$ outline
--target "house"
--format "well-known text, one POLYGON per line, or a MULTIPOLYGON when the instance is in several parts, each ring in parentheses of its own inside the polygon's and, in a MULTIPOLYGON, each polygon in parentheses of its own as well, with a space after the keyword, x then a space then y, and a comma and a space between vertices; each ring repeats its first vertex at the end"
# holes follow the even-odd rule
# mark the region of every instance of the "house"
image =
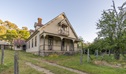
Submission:
POLYGON ((0 50, 2 45, 4 46, 4 49, 7 49, 11 47, 10 43, 5 41, 0 41, 0 50))
POLYGON ((34 28, 35 26, 35 31, 32 30, 31 32, 31 36, 28 38, 26 42, 27 46, 26 52, 29 52, 37 54, 44 55, 48 53, 56 52, 61 53, 70 52, 74 52, 78 51, 77 46, 78 41, 79 41, 78 37, 69 21, 65 14, 66 13, 62 13, 50 21, 45 24, 42 24, 42 19, 40 18, 38 18, 38 22, 36 23, 35 21, 34 28))
POLYGON ((13 42, 14 46, 13 44, 14 50, 26 50, 26 45, 25 40, 19 39, 15 39, 13 42))

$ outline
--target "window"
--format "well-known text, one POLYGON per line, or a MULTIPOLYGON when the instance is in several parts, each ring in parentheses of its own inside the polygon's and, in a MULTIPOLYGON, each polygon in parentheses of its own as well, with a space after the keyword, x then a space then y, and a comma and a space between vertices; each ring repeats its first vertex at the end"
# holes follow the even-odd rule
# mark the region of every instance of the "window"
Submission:
POLYGON ((66 24, 62 24, 62 22, 59 27, 59 34, 68 36, 68 26, 66 24))
POLYGON ((62 24, 62 28, 65 32, 66 26, 63 26, 62 24))
POLYGON ((20 48, 20 45, 17 45, 17 48, 20 48))
POLYGON ((49 36, 48 39, 48 48, 49 50, 53 50, 53 37, 49 36))
POLYGON ((33 46, 33 38, 32 40, 32 48, 33 46))
POLYGON ((35 38, 35 46, 37 46, 37 35, 35 38))

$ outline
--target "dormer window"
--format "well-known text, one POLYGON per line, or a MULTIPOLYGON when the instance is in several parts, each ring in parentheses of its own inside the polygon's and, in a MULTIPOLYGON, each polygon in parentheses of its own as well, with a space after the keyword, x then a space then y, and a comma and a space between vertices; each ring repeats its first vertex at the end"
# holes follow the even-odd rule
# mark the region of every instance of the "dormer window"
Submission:
POLYGON ((64 31, 66 30, 67 26, 61 25, 63 26, 61 26, 64 31))
POLYGON ((68 36, 69 32, 68 29, 68 25, 65 24, 67 23, 60 22, 59 25, 59 34, 61 35, 68 36))

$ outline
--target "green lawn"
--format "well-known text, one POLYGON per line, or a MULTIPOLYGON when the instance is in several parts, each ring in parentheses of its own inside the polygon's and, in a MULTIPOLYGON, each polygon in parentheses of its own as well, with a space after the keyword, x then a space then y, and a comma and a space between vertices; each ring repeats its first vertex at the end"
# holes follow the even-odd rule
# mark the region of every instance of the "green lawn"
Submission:
MULTIPOLYGON (((14 55, 14 51, 6 50, 5 51, 4 64, 5 65, 0 65, 0 74, 14 74, 14 57, 13 59, 14 55)), ((36 70, 28 66, 24 63, 26 61, 24 60, 19 60, 19 64, 20 68, 19 67, 20 71, 19 69, 20 73, 21 74, 44 74, 44 73, 36 71, 36 70)), ((0 52, 0 57, 1 55, 1 50, 0 52)), ((1 56, 0 58, 1 60, 1 56)), ((19 58, 20 58, 20 57, 19 56, 19 58)))
MULTIPOLYGON (((59 57, 55 56, 53 57, 48 56, 50 57, 46 57, 44 58, 48 61, 57 63, 57 64, 72 68, 80 70, 86 72, 90 74, 126 74, 126 69, 122 68, 113 68, 108 66, 96 65, 91 62, 89 63, 87 62, 87 58, 85 54, 83 57, 83 64, 80 64, 80 56, 79 55, 76 55, 72 56, 57 56, 59 57)), ((94 56, 91 57, 96 58, 94 56)), ((97 59, 99 60, 102 58, 97 59)))
MULTIPOLYGON (((19 51, 19 70, 20 74, 44 74, 44 73, 37 71, 29 66, 26 65, 25 62, 31 62, 33 64, 38 65, 38 66, 49 70, 55 74, 65 74, 63 73, 68 74, 76 74, 76 73, 63 69, 53 66, 49 65, 45 63, 41 60, 35 60, 37 59, 41 59, 41 57, 39 56, 34 55, 29 53, 27 53, 23 51, 19 51)), ((14 51, 10 50, 5 50, 5 54, 4 65, 0 65, 0 74, 13 74, 14 72, 14 67, 13 69, 14 63, 14 57, 13 59, 14 55, 14 51)), ((0 57, 1 55, 1 49, 0 51, 0 57)), ((1 60, 1 56, 0 58, 1 60)))
MULTIPOLYGON (((47 60, 47 61, 56 63, 60 65, 75 69, 85 72, 87 72, 89 74, 126 74, 126 70, 123 68, 114 68, 106 66, 98 65, 93 64, 92 62, 88 63, 87 63, 86 59, 87 59, 85 54, 83 57, 83 64, 80 64, 80 58, 79 54, 78 54, 71 56, 59 55, 61 56, 55 55, 51 55, 47 57, 43 57, 39 56, 24 52, 25 51, 19 51, 19 68, 20 74, 44 74, 41 72, 37 71, 29 66, 26 65, 25 62, 31 62, 33 64, 37 65, 41 67, 49 70, 55 74, 76 74, 76 73, 60 68, 46 64, 43 60, 47 60)), ((13 68, 14 64, 13 60, 14 62, 14 51, 10 50, 5 50, 5 56, 4 65, 0 65, 0 74, 13 74, 14 69, 13 68)), ((121 61, 115 61, 117 60, 110 59, 109 61, 113 62, 117 62, 117 63, 121 61)), ((0 51, 0 60, 1 58, 1 49, 0 51)), ((99 60, 101 60, 101 58, 96 59, 99 60)), ((92 56, 94 60, 94 58, 96 57, 92 56)))

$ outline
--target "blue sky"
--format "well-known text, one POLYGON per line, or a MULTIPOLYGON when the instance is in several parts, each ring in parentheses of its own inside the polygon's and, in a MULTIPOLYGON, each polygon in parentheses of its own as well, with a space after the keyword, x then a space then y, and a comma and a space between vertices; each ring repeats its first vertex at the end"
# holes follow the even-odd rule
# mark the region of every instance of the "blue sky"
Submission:
MULTIPOLYGON (((97 35, 96 24, 101 16, 102 11, 107 9, 110 8, 111 8, 112 2, 112 0, 1 0, 0 5, 0 19, 4 21, 7 20, 12 22, 19 26, 20 29, 23 26, 25 26, 29 28, 30 29, 34 29, 34 22, 37 22, 37 18, 40 17, 43 19, 42 21, 44 25, 46 23, 64 11, 67 16, 69 20, 72 25, 78 36, 82 36, 85 41, 87 41, 92 42, 97 35)), ((125 3, 125 0, 114 0, 116 5, 117 6, 121 6, 124 1, 125 3)))

